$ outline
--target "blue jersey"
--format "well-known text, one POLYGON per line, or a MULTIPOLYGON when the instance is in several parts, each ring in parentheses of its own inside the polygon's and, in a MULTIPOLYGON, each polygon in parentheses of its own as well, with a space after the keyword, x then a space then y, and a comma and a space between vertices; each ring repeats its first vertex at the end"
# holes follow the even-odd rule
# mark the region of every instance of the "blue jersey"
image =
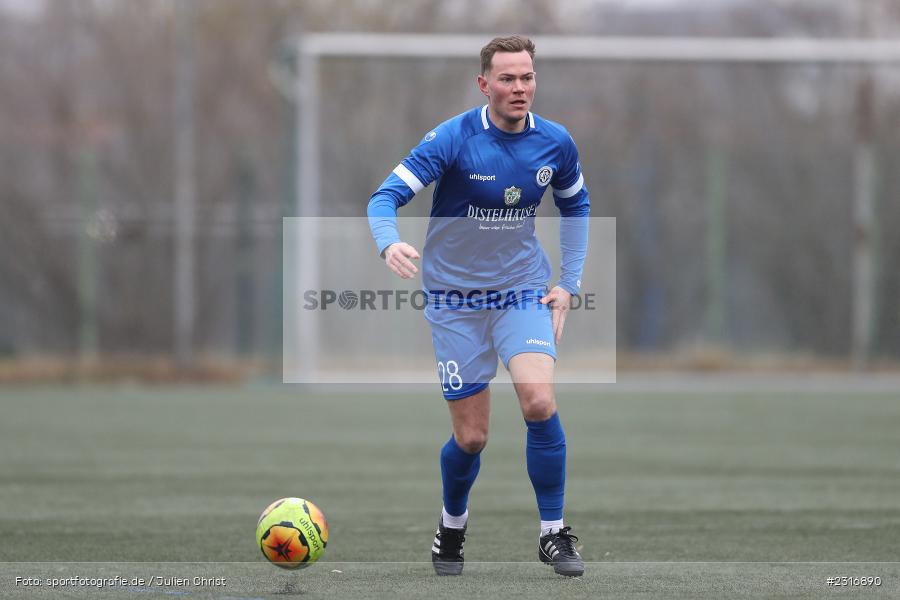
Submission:
POLYGON ((516 289, 546 285, 552 274, 551 266, 534 233, 534 216, 548 185, 552 188, 555 202, 563 217, 578 217, 562 227, 561 236, 563 255, 561 286, 573 294, 578 292, 587 239, 587 220, 590 204, 574 141, 564 127, 529 112, 524 131, 512 134, 498 129, 488 118, 488 106, 472 109, 445 122, 427 134, 402 162, 398 165, 370 199, 368 214, 379 252, 399 240, 395 220, 397 208, 406 204, 418 192, 435 181, 431 215, 423 255, 423 285, 426 290, 516 289))

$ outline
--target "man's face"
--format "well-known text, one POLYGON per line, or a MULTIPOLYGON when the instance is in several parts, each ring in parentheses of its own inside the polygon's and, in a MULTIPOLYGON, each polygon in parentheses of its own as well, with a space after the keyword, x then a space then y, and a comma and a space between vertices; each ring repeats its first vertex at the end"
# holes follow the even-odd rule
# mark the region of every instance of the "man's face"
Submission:
POLYGON ((525 125, 524 120, 532 105, 536 85, 532 59, 526 50, 516 53, 498 52, 493 55, 491 70, 478 77, 479 89, 488 97, 491 116, 500 121, 494 124, 508 131, 521 131, 525 125))

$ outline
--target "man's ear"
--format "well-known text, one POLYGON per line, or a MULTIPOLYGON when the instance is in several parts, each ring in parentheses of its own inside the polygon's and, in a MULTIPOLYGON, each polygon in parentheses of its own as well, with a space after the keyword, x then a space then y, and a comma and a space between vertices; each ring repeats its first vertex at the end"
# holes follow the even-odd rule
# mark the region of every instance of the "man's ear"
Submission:
POLYGON ((479 89, 485 96, 489 97, 487 79, 482 75, 478 75, 476 79, 479 89))

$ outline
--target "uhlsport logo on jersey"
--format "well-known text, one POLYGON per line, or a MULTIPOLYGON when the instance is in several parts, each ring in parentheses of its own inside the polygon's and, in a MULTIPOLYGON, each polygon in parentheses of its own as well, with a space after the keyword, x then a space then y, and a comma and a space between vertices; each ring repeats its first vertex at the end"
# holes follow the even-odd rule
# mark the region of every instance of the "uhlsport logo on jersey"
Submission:
POLYGON ((472 180, 484 182, 489 181, 495 181, 497 176, 493 174, 491 175, 486 175, 478 173, 472 173, 469 175, 469 179, 472 180))
POLYGON ((424 137, 425 142, 429 142, 435 139, 437 135, 437 132, 433 130, 426 134, 425 139, 424 137))
POLYGON ((536 174, 536 181, 539 186, 544 187, 548 185, 552 178, 553 174, 553 169, 549 166, 545 165, 538 170, 536 174))
POLYGON ((521 197, 522 189, 515 186, 510 186, 504 190, 504 203, 508 206, 514 206, 519 203, 521 197))

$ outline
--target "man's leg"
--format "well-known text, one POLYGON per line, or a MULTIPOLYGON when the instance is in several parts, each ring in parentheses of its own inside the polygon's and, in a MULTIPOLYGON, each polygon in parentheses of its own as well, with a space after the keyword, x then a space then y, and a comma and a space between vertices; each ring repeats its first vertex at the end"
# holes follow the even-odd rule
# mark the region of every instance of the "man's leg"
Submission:
POLYGON ((527 428, 526 449, 527 470, 535 492, 541 520, 541 535, 539 543, 539 559, 553 565, 557 573, 565 575, 582 575, 584 568, 582 559, 573 546, 577 538, 569 533, 569 528, 564 526, 563 515, 566 462, 566 439, 558 416, 553 384, 554 358, 546 354, 529 352, 515 355, 509 361, 509 368, 527 428))
POLYGON ((490 398, 489 387, 484 387, 481 391, 461 399, 447 400, 454 432, 442 449, 440 458, 443 489, 443 504, 442 513, 432 549, 432 559, 435 570, 439 575, 459 575, 463 566, 463 548, 468 517, 467 503, 468 495, 480 468, 480 453, 486 444, 489 426, 490 398))
POLYGON ((464 527, 467 514, 468 495, 480 467, 480 453, 486 445, 489 427, 490 403, 490 392, 488 386, 479 392, 463 399, 447 401, 452 423, 453 434, 441 451, 441 463, 445 524, 459 528, 464 527))
POLYGON ((468 495, 480 468, 480 453, 486 443, 488 432, 490 404, 488 384, 496 373, 497 355, 487 335, 488 318, 480 311, 426 309, 426 317, 431 325, 438 379, 451 416, 453 434, 443 447, 440 455, 443 499, 443 507, 432 547, 432 559, 435 570, 439 575, 459 575, 463 567, 463 547, 466 532, 468 495))
POLYGON ((528 352, 513 356, 509 362, 509 368, 527 428, 526 456, 528 472, 535 491, 543 529, 562 528, 566 457, 566 446, 565 437, 559 421, 553 386, 554 359, 547 354, 528 352))

